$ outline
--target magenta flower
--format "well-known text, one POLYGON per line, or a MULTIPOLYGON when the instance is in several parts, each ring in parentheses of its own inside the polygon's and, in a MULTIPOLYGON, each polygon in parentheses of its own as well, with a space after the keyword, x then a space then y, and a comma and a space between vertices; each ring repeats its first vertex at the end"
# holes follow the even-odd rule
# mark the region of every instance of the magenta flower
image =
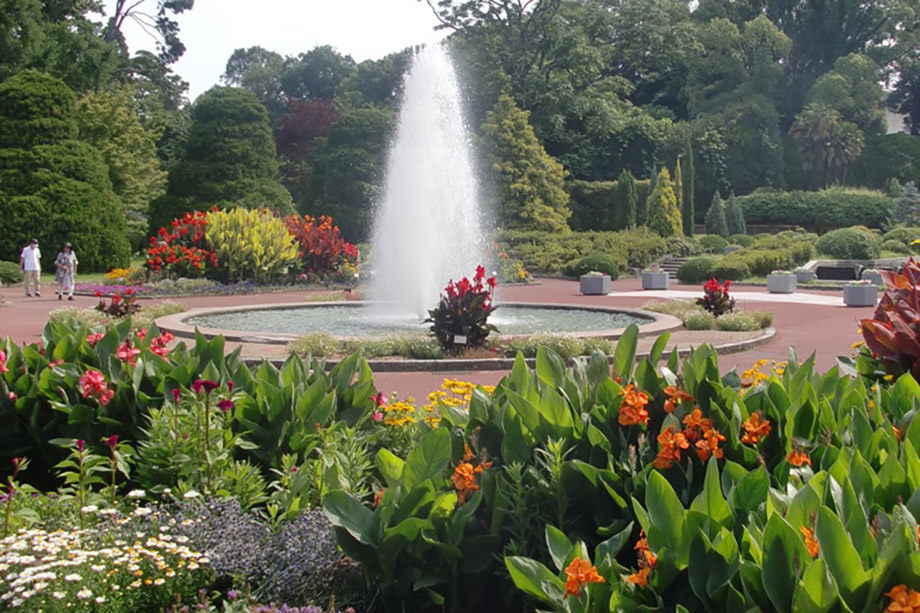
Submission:
POLYGON ((4 351, 0 350, 0 374, 8 372, 8 368, 6 365, 7 357, 4 351))
POLYGON ((81 453, 83 452, 85 447, 85 443, 83 439, 77 439, 76 442, 76 447, 77 451, 81 453))
POLYGON ((181 390, 177 388, 172 390, 172 394, 174 401, 174 403, 178 404, 181 396, 181 390))
POLYGON ((233 394, 232 393, 235 385, 233 381, 228 381, 227 385, 229 393, 233 394))
POLYGON ((372 415, 372 420, 376 422, 379 422, 383 420, 383 416, 384 416, 382 412, 374 412, 372 415))
POLYGON ((381 407, 386 405, 388 400, 387 396, 381 392, 377 394, 370 397, 370 399, 374 402, 377 407, 381 407))
POLYGON ((218 384, 214 381, 198 379, 194 381, 192 385, 195 393, 200 395, 200 394, 203 389, 208 396, 212 391, 218 387, 218 384))
POLYGON ((104 440, 104 444, 112 450, 114 451, 116 449, 118 441, 118 435, 112 435, 104 440))
POLYGON ((226 400, 222 400, 217 403, 218 408, 225 413, 229 413, 234 407, 234 402, 228 399, 226 400))
POLYGON ((12 402, 16 402, 18 399, 17 393, 10 391, 8 395, 9 400, 12 402))

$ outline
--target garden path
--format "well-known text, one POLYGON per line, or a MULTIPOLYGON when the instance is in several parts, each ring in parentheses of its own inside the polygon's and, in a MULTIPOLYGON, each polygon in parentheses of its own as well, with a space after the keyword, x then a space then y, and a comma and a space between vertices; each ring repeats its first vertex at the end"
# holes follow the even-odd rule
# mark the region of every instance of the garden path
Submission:
MULTIPOLYGON (((871 317, 873 308, 844 308, 840 293, 818 292, 798 292, 781 301, 771 300, 765 289, 747 288, 735 296, 744 297, 741 305, 769 302, 775 317, 776 336, 769 342, 745 352, 720 357, 720 363, 726 370, 736 366, 744 370, 759 358, 780 362, 787 359, 789 346, 795 346, 802 358, 815 351, 819 368, 828 369, 834 365, 837 356, 852 354, 852 343, 860 339, 856 332, 859 319, 871 317)), ((577 282, 558 279, 541 279, 539 284, 499 288, 498 301, 640 307, 651 299, 687 298, 700 296, 702 290, 698 286, 676 285, 669 292, 643 292, 638 278, 614 281, 611 296, 581 296, 577 282)), ((17 342, 35 342, 41 339, 41 332, 50 311, 65 305, 91 309, 96 303, 96 297, 77 296, 74 303, 58 302, 50 286, 41 298, 24 298, 21 286, 2 290, 9 303, 0 309, 0 337, 11 337, 17 342)), ((378 388, 388 393, 396 390, 400 396, 425 397, 428 392, 438 388, 445 377, 466 379, 477 383, 494 384, 503 376, 504 372, 434 373, 377 373, 378 388)), ((203 296, 176 299, 191 307, 219 307, 265 303, 295 302, 304 298, 304 291, 227 296, 203 296)), ((276 357, 285 354, 282 345, 265 349, 264 357, 276 357)))

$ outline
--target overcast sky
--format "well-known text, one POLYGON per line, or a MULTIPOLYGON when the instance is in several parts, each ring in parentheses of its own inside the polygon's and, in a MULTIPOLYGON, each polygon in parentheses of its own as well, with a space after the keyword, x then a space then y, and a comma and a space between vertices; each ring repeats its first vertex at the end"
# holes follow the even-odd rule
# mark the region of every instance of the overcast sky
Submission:
MULTIPOLYGON (((414 44, 437 41, 445 35, 443 31, 434 32, 433 28, 437 22, 426 3, 415 0, 196 0, 192 10, 179 16, 180 36, 187 49, 184 55, 172 68, 190 83, 190 100, 218 83, 228 58, 236 48, 258 46, 286 55, 295 55, 319 45, 329 44, 358 61, 376 59, 414 44)), ((155 41, 132 21, 123 28, 132 54, 141 49, 155 50, 155 41)), ((104 0, 108 11, 116 0, 104 0)), ((150 9, 155 10, 155 0, 147 0, 150 9)))

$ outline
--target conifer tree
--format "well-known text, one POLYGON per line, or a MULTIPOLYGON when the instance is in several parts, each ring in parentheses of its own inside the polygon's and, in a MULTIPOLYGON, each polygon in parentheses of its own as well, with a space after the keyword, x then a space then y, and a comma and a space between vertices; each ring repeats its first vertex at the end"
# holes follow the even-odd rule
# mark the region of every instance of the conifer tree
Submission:
POLYGON ((729 236, 724 207, 719 193, 715 192, 713 199, 705 218, 705 225, 707 234, 710 234, 725 237, 729 236))
POLYGON ((618 207, 617 216, 618 225, 622 228, 634 228, 637 224, 637 211, 638 197, 635 178, 628 169, 624 169, 620 174, 617 180, 616 202, 618 207))
POLYGON ((694 233, 695 215, 694 190, 695 188, 695 173, 693 151, 690 137, 688 134, 683 158, 685 174, 683 184, 682 215, 684 230, 684 234, 691 237, 694 233))
POLYGON ((654 189, 649 197, 647 206, 648 222, 648 228, 663 237, 678 236, 682 234, 682 223, 680 209, 678 208, 676 195, 667 167, 663 167, 658 174, 654 189))
POLYGON ((731 193, 725 208, 725 215, 727 230, 729 235, 742 234, 746 234, 746 224, 742 210, 735 197, 734 193, 731 193))

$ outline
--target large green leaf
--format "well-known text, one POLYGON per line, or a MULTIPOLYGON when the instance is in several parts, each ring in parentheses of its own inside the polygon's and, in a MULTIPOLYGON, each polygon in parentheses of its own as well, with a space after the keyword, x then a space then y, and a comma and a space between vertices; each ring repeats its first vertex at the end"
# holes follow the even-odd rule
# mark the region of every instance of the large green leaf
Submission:
POLYGON ((656 551, 664 546, 675 554, 680 569, 686 564, 688 552, 689 540, 686 529, 685 511, 670 483, 657 471, 650 471, 646 488, 645 505, 650 523, 648 531, 648 539, 651 550, 656 551))
POLYGON ((560 592, 564 592, 565 588, 563 582, 545 566, 537 561, 519 556, 505 557, 505 564, 516 587, 526 594, 549 604, 556 604, 555 600, 545 591, 543 585, 547 584, 557 587, 560 592))
POLYGON ((768 521, 763 534, 763 562, 761 567, 763 586, 769 599, 780 613, 792 611, 792 600, 796 584, 796 564, 811 558, 801 537, 778 513, 774 513, 768 521))
POLYGON ((693 501, 690 508, 703 514, 715 522, 730 528, 734 521, 732 512, 721 491, 720 480, 716 457, 711 457, 707 465, 704 481, 703 490, 693 501))
POLYGON ((393 487, 400 482, 403 471, 404 461, 385 448, 381 448, 378 452, 376 458, 376 466, 386 481, 388 487, 393 487))
POLYGON ((618 341, 613 360, 613 369, 621 377, 624 384, 630 379, 636 359, 639 333, 639 329, 635 324, 631 324, 624 332, 618 341))
POLYGON ((869 585, 869 578, 863 567, 858 553, 849 538, 840 519, 827 507, 822 507, 818 512, 816 527, 816 534, 820 547, 822 556, 826 561, 829 569, 836 582, 842 596, 847 605, 855 611, 861 610, 865 603, 869 585))
POLYGON ((566 378, 565 371, 565 362, 553 351, 541 345, 537 348, 536 363, 536 373, 540 380, 545 384, 552 387, 558 387, 562 386, 566 378))
POLYGON ((450 434, 444 427, 430 432, 421 438, 418 443, 409 454, 405 462, 402 477, 402 484, 406 491, 410 491, 424 481, 441 474, 450 462, 451 452, 450 434))
POLYGON ((324 512, 334 526, 344 529, 363 545, 375 545, 377 539, 374 533, 374 520, 373 513, 358 500, 341 491, 329 492, 323 502, 324 512))
POLYGON ((566 560, 573 548, 573 544, 563 532, 557 528, 551 525, 547 525, 545 529, 545 538, 548 549, 553 562, 558 572, 563 569, 566 560))
POLYGON ((824 560, 819 558, 809 565, 803 574, 802 579, 798 581, 793 599, 793 610, 797 613, 825 613, 831 610, 838 601, 838 590, 824 560))

